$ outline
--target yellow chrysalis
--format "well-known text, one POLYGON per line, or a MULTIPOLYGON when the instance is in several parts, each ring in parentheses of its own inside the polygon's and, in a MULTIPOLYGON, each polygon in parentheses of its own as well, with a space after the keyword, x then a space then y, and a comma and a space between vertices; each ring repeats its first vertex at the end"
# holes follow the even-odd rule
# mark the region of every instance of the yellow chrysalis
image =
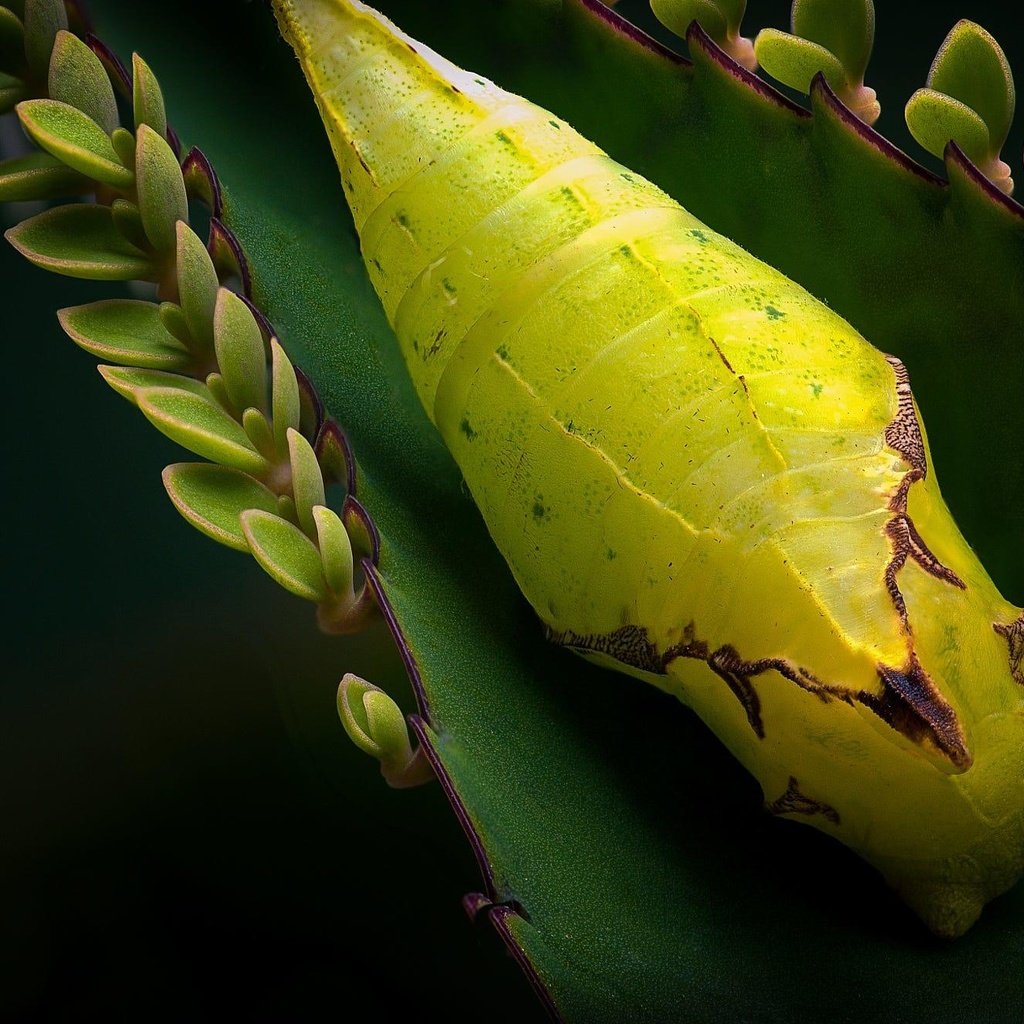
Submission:
POLYGON ((495 541, 555 641, 670 691, 692 707, 761 782, 769 808, 832 833, 874 864, 934 931, 951 936, 967 930, 988 900, 1011 886, 1024 868, 1024 615, 1001 597, 960 534, 940 496, 906 371, 798 286, 698 221, 651 183, 617 163, 556 116, 444 60, 356 0, 274 0, 282 28, 299 55, 330 136, 371 278, 392 323, 422 402, 461 467, 495 541))

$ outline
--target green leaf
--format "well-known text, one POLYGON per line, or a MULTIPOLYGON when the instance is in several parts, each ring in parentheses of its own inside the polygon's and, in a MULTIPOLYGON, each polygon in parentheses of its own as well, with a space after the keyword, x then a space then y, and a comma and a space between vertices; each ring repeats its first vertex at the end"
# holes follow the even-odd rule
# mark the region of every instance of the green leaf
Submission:
POLYGON ((136 144, 135 134, 122 127, 118 127, 111 133, 111 143, 122 164, 127 167, 135 167, 136 144))
POLYGON ((163 472, 163 481, 169 496, 177 509, 192 526, 216 541, 236 550, 249 551, 249 546, 241 527, 240 516, 246 510, 257 509, 276 514, 277 498, 271 491, 248 475, 232 468, 206 463, 169 465, 163 472))
POLYGON ((182 308, 176 303, 166 301, 159 303, 159 312, 160 320, 165 329, 169 333, 186 348, 190 348, 191 336, 182 308))
POLYGON ((130 244, 142 250, 149 246, 142 223, 141 214, 137 205, 132 201, 122 198, 117 198, 110 204, 110 211, 112 222, 117 232, 130 244))
POLYGON ((821 71, 830 86, 837 91, 843 90, 848 83, 846 70, 835 55, 823 46, 803 38, 776 29, 763 29, 756 38, 754 45, 758 62, 768 74, 790 87, 806 94, 810 92, 811 80, 821 71))
POLYGON ((98 358, 127 366, 168 371, 188 369, 192 362, 192 356, 163 326, 158 305, 143 301, 123 299, 110 299, 60 310, 58 316, 62 327, 75 343, 98 358))
MULTIPOLYGON (((731 27, 735 28, 739 23, 739 19, 731 26, 727 16, 721 5, 713 0, 650 0, 651 9, 660 22, 671 31, 684 38, 691 22, 697 21, 709 36, 717 41, 723 39, 731 27)), ((739 13, 742 18, 742 8, 739 13)))
POLYGON ((352 545, 344 525, 336 513, 328 507, 316 504, 312 509, 312 516, 315 523, 317 544, 320 550, 326 582, 333 593, 354 600, 353 581, 354 566, 352 545))
POLYGON ((213 319, 214 340, 218 363, 228 395, 234 408, 240 412, 250 407, 265 410, 267 402, 266 394, 267 384, 266 353, 263 338, 255 318, 242 300, 225 287, 218 292, 213 319))
POLYGON ((970 107, 948 95, 931 89, 919 89, 912 96, 904 110, 907 124, 915 140, 930 153, 942 158, 947 144, 953 139, 968 157, 977 163, 983 161, 991 155, 991 142, 987 126, 980 116, 970 107))
POLYGON ((848 82, 855 83, 863 81, 873 45, 875 21, 873 0, 793 0, 791 26, 794 34, 816 43, 830 51, 844 67, 848 82))
POLYGON ((25 51, 30 69, 39 78, 45 78, 49 66, 50 56, 58 31, 68 28, 67 17, 63 0, 25 0, 24 9, 25 51))
MULTIPOLYGON (((545 644, 417 402, 383 315, 363 273, 330 150, 297 69, 276 40, 268 12, 255 4, 246 20, 183 0, 181 24, 170 29, 127 4, 110 21, 121 46, 170 53, 164 82, 183 130, 207 150, 232 196, 227 216, 253 263, 255 293, 297 363, 314 378, 329 408, 347 427, 361 462, 360 496, 383 533, 382 585, 423 681, 437 754, 494 875, 490 898, 520 902, 529 921, 501 907, 503 926, 567 1022, 868 1021, 1011 1020, 1024 994, 1018 954, 1024 943, 1024 894, 1021 887, 992 907, 966 941, 942 947, 926 941, 869 870, 825 839, 759 814, 759 796, 736 764, 684 709, 639 683, 597 670, 545 644), (276 129, 273 147, 236 116, 240 96, 276 129), (216 62, 229 36, 246 61, 216 62), (194 73, 199 63, 219 70, 216 90, 194 73), (195 33, 191 20, 201 14, 208 31, 195 33)), ((1024 322, 1021 241, 1011 214, 911 174, 841 123, 818 98, 814 119, 801 119, 745 89, 698 50, 693 70, 675 68, 610 30, 583 5, 494 1, 486 18, 468 19, 458 0, 380 0, 387 13, 430 45, 550 108, 674 194, 693 212, 825 298, 877 343, 908 361, 942 473, 942 486, 987 565, 1020 594, 1024 483, 1017 408, 1024 381, 1017 338, 1005 325, 1024 322)), ((113 0, 93 0, 100 14, 113 0)))
POLYGON ((318 549, 306 535, 294 525, 269 512, 250 510, 242 513, 241 522, 249 547, 257 561, 276 582, 290 592, 307 600, 319 602, 328 596, 318 549))
POLYGON ((188 209, 184 183, 178 161, 166 140, 145 123, 138 128, 136 143, 136 170, 140 212, 147 237, 154 248, 161 253, 174 252, 177 242, 177 222, 188 220, 188 209))
POLYGON ((383 763, 397 766, 408 762, 412 754, 405 717, 395 701, 378 687, 348 672, 340 682, 337 698, 338 713, 348 736, 358 748, 383 763))
POLYGON ((92 186, 89 181, 47 153, 33 152, 0 162, 0 202, 43 200, 62 196, 80 194, 90 190, 92 186))
POLYGON ((70 32, 62 30, 57 34, 49 65, 49 97, 78 108, 100 126, 108 136, 119 126, 117 107, 111 82, 100 60, 90 48, 70 32))
POLYGON ((0 115, 5 114, 14 109, 17 104, 28 94, 28 87, 22 80, 13 76, 0 71, 0 115))
POLYGON ((927 81, 928 88, 948 95, 973 109, 986 124, 991 140, 991 153, 997 154, 1005 141, 1013 120, 1015 104, 1015 92, 1012 74, 1004 53, 994 38, 982 27, 968 20, 961 20, 952 29, 940 47, 932 64, 927 81))
POLYGON ((272 355, 271 409, 276 449, 282 454, 288 451, 288 429, 299 429, 301 409, 298 385, 293 366, 276 339, 272 338, 270 343, 272 355))
POLYGON ((147 255, 125 240, 116 229, 109 208, 93 204, 70 204, 45 211, 7 230, 4 235, 16 249, 37 266, 68 276, 100 280, 150 279, 153 269, 147 255))
POLYGON ((24 26, 16 13, 5 6, 0 6, 0 67, 8 69, 16 69, 25 61, 24 47, 25 41, 24 26))
POLYGON ((18 114, 24 128, 36 143, 75 170, 102 183, 121 189, 130 188, 134 182, 134 173, 122 165, 107 133, 88 115, 65 103, 49 99, 25 100, 17 105, 18 114))
POLYGON ((177 225, 176 269, 180 302, 192 339, 206 351, 213 351, 213 322, 219 284, 214 266, 205 245, 183 218, 177 225))
POLYGON ((306 534, 312 538, 317 536, 317 528, 312 512, 315 506, 324 504, 325 500, 324 484, 320 467, 312 447, 306 438, 295 429, 288 428, 287 439, 292 479, 292 493, 294 498, 299 524, 306 534))
POLYGON ((107 384, 135 406, 139 392, 149 388, 175 389, 209 399, 209 391, 204 383, 195 379, 168 372, 119 366, 110 366, 100 365, 97 369, 107 384))
POLYGON ((167 122, 162 91, 156 78, 146 62, 137 53, 133 53, 132 60, 133 82, 133 104, 135 127, 147 125, 157 134, 162 137, 166 136, 167 122))
POLYGON ((255 448, 271 462, 275 461, 277 454, 274 443, 273 432, 265 414, 256 408, 248 407, 242 415, 242 426, 255 448))
POLYGON ((241 426, 210 398, 179 389, 157 387, 136 392, 136 400, 139 408, 160 431, 189 451, 223 465, 256 475, 263 475, 269 469, 266 460, 256 451, 241 426))

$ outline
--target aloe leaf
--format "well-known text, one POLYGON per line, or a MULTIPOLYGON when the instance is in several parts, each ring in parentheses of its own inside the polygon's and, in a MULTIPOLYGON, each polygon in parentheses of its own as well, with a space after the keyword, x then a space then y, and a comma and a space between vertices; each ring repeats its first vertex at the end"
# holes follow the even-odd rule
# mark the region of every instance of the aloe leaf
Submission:
POLYGON ((235 469, 207 463, 169 465, 163 472, 163 481, 169 496, 177 509, 192 526, 219 543, 240 551, 249 551, 249 546, 242 528, 240 517, 245 510, 256 509, 273 514, 277 513, 277 496, 250 476, 235 469))
POLYGON ((26 131, 41 147, 84 175, 117 188, 129 188, 134 182, 134 173, 121 163, 107 133, 91 117, 67 103, 49 99, 24 100, 18 107, 19 117, 26 131))
MULTIPOLYGON (((1008 1021, 1020 1007, 1024 909, 1020 887, 991 909, 965 945, 927 947, 864 866, 823 840, 756 816, 757 795, 741 772, 681 708, 640 686, 593 670, 545 646, 415 401, 361 268, 351 230, 341 215, 334 163, 287 54, 254 28, 255 16, 232 36, 250 60, 263 55, 276 74, 254 80, 244 69, 221 68, 293 143, 247 137, 230 117, 230 101, 195 87, 193 67, 168 68, 164 83, 181 103, 182 127, 203 143, 231 190, 226 215, 252 259, 256 295, 293 355, 316 380, 329 406, 350 429, 361 464, 360 493, 383 535, 379 582, 393 620, 401 626, 429 725, 421 730, 482 857, 486 896, 473 903, 510 937, 540 987, 568 1020, 849 1020, 851 1006, 861 1019, 942 1020, 954 1006, 970 1019, 1008 1021), (280 257, 301 237, 305 274, 291 275, 280 257), (303 152, 303 179, 297 186, 290 154, 303 152)), ((921 359, 918 394, 935 402, 931 440, 955 469, 943 478, 965 521, 981 537, 995 575, 1021 580, 1012 545, 998 558, 1000 531, 1013 536, 1020 474, 986 430, 1006 439, 1020 384, 1019 352, 993 322, 1017 323, 1017 243, 969 179, 955 184, 958 206, 924 175, 913 182, 880 146, 848 126, 823 93, 817 97, 814 127, 698 53, 700 90, 658 91, 691 75, 606 29, 609 16, 572 6, 564 30, 548 20, 554 5, 498 4, 487 32, 437 7, 395 1, 387 11, 427 40, 462 61, 554 107, 608 146, 669 188, 693 210, 809 283, 889 349, 907 345, 921 359), (960 216, 963 243, 948 250, 950 210, 960 216), (989 364, 975 373, 963 354, 984 349, 989 364), (950 444, 959 425, 985 445, 950 444), (943 400, 952 379, 960 387, 958 401, 943 400), (696 117, 717 105, 732 117, 696 117)), ((148 26, 119 7, 116 28, 141 49, 148 26)))
POLYGON ((187 369, 192 362, 191 354, 164 328, 160 315, 160 307, 152 303, 136 300, 110 299, 61 310, 58 314, 61 325, 75 343, 100 359, 135 367, 168 371, 187 369))
POLYGON ((16 249, 37 266, 69 276, 103 280, 149 279, 153 272, 151 262, 144 252, 129 242, 117 231, 110 209, 92 204, 70 204, 45 211, 7 230, 4 235, 16 249))

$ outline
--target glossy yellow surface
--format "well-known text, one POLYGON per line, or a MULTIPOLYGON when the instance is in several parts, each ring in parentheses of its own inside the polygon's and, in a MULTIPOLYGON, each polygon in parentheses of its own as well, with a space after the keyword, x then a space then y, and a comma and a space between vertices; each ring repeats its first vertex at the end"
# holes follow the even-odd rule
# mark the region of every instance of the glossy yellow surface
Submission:
POLYGON ((299 55, 331 138, 371 277, 393 325, 420 398, 453 454, 523 592, 559 642, 671 691, 692 707, 761 782, 768 806, 833 834, 875 864, 935 931, 953 936, 967 930, 987 900, 1013 883, 1024 865, 1024 689, 1013 657, 1018 610, 1002 599, 957 529, 939 493, 914 404, 897 366, 803 289, 698 221, 652 184, 611 159, 559 118, 444 60, 359 3, 342 0, 276 0, 281 25, 299 55))

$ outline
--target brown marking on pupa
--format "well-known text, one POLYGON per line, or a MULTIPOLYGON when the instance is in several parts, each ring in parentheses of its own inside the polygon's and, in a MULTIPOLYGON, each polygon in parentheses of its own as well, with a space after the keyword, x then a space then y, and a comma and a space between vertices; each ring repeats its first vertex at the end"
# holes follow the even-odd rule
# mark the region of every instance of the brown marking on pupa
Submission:
POLYGON ((811 816, 819 814, 834 825, 838 826, 841 822, 839 813, 829 804, 809 797, 800 790, 798 781, 795 776, 790 776, 786 790, 780 797, 766 805, 767 810, 775 815, 798 814, 811 816))
POLYGON ((879 664, 878 671, 884 687, 881 697, 865 693, 861 694, 861 701, 892 727, 918 745, 930 740, 959 770, 964 771, 972 765, 972 756, 967 748, 965 736, 955 711, 943 696, 913 652, 907 664, 900 669, 879 664))
MULTIPOLYGON (((645 628, 629 624, 605 634, 581 634, 570 631, 548 631, 548 637, 555 643, 585 653, 601 653, 625 665, 658 675, 665 675, 670 662, 681 657, 705 662, 725 683, 741 703, 754 734, 763 739, 765 735, 760 700, 751 679, 771 670, 827 704, 837 700, 850 706, 860 703, 915 743, 930 742, 963 771, 972 761, 957 715, 912 652, 904 668, 878 667, 883 687, 882 695, 822 681, 805 669, 782 658, 763 658, 748 662, 730 645, 723 645, 713 651, 706 642, 697 638, 693 622, 684 629, 682 639, 661 653, 651 641, 645 628)), ((1024 614, 1018 622, 1002 629, 1018 628, 1019 646, 1016 650, 1024 657, 1024 614)))
POLYGON ((894 513, 885 530, 892 547, 892 556, 885 569, 885 583, 896 610, 908 631, 906 604, 897 582, 897 575, 910 558, 932 576, 960 589, 966 589, 965 583, 955 572, 942 564, 921 536, 908 513, 908 491, 913 484, 926 478, 928 469, 923 436, 915 407, 908 373, 903 363, 894 356, 885 356, 896 374, 897 414, 884 431, 885 443, 899 454, 911 468, 904 476, 889 502, 889 510, 894 513))
POLYGON ((1009 651, 1009 665, 1011 675, 1018 684, 1024 686, 1024 611, 1018 618, 1009 624, 994 623, 994 631, 1006 640, 1009 651))
POLYGON ((895 356, 885 355, 886 360, 893 368, 896 376, 897 408, 896 416, 885 429, 885 441, 888 446, 898 452, 913 469, 919 471, 922 479, 927 474, 927 462, 923 436, 917 416, 907 370, 903 363, 895 356))

